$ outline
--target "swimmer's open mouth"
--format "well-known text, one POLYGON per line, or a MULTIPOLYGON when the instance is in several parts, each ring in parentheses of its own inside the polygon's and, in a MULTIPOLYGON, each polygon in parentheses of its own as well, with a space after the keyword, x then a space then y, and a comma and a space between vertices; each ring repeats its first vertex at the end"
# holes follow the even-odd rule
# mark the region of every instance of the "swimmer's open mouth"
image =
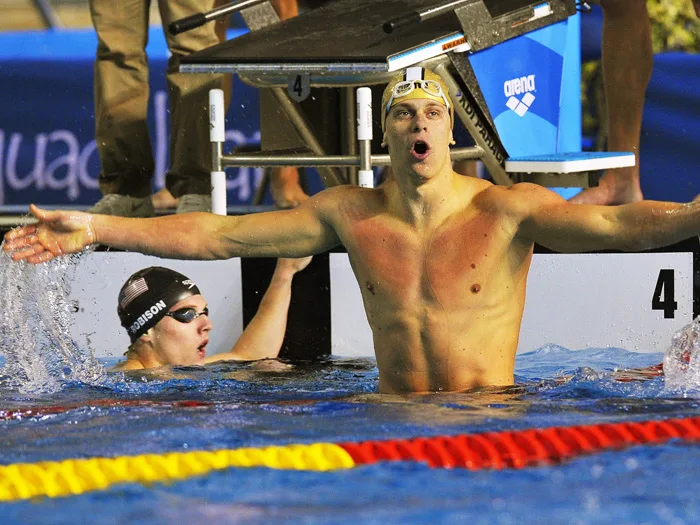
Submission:
POLYGON ((198 352, 201 358, 205 357, 206 355, 206 347, 208 343, 208 341, 205 341, 203 344, 198 347, 198 352))
POLYGON ((411 148, 411 152, 415 158, 421 160, 427 157, 430 151, 430 147, 428 143, 422 140, 418 140, 413 143, 411 148))

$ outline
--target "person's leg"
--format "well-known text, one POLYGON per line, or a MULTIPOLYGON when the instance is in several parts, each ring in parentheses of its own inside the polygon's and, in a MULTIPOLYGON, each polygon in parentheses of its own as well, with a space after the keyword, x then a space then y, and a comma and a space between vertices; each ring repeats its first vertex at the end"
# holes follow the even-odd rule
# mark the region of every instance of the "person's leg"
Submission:
MULTIPOLYGON (((153 195, 153 204, 155 209, 162 210, 173 209, 177 207, 179 199, 174 197, 167 188, 163 188, 153 195)), ((229 17, 220 17, 214 22, 215 26, 215 32, 220 43, 226 41, 226 33, 229 23, 229 17)), ((232 80, 231 75, 226 75, 225 81, 223 82, 224 96, 226 107, 228 108, 231 99, 232 91, 232 80)), ((223 6, 229 3, 228 0, 215 0, 214 5, 214 9, 223 6)))
POLYGON ((271 0, 271 3, 277 12, 281 20, 285 20, 293 17, 298 15, 298 0, 271 0))
POLYGON ((152 196, 152 202, 155 210, 172 210, 176 208, 179 202, 179 199, 175 198, 168 190, 167 188, 162 188, 154 193, 152 196))
POLYGON ((199 1, 195 0, 159 0, 159 6, 167 43, 171 53, 166 74, 170 111, 170 168, 166 177, 166 187, 175 198, 179 198, 178 212, 191 211, 206 211, 211 209, 211 146, 209 140, 208 94, 211 89, 224 89, 224 75, 187 74, 178 72, 181 57, 212 46, 219 42, 213 23, 176 35, 171 35, 166 28, 173 21, 197 13, 209 11, 213 8, 214 0, 199 1))
POLYGON ((299 172, 297 167, 286 167, 272 168, 270 171, 270 191, 274 202, 276 206, 282 209, 287 209, 295 207, 310 198, 304 191, 299 181, 299 172))
MULTIPOLYGON (((94 211, 124 215, 153 215, 153 210, 150 204, 151 180, 154 169, 154 161, 146 119, 149 94, 147 61, 145 50, 148 33, 148 0, 124 0, 117 3, 107 0, 90 0, 90 11, 98 42, 94 73, 95 120, 95 136, 101 163, 99 185, 104 197, 116 195, 130 197, 121 199, 117 197, 117 206, 106 206, 110 209, 94 211)), ((106 204, 103 199, 97 206, 106 204)))
MULTIPOLYGON (((276 206, 283 209, 288 208, 292 208, 309 198, 302 188, 299 182, 299 171, 294 167, 280 167, 270 169, 270 191, 274 202, 276 206)), ((298 15, 298 7, 297 0, 272 0, 272 4, 282 21, 298 15)))
POLYGON ((602 57, 607 113, 608 139, 608 151, 632 151, 636 154, 637 165, 630 168, 621 168, 606 171, 602 176, 598 186, 585 190, 570 200, 575 203, 611 205, 638 201, 643 199, 639 178, 639 147, 645 91, 651 76, 653 65, 653 54, 651 38, 651 28, 645 0, 601 0, 604 16, 602 57))
MULTIPOLYGON (((225 42, 227 39, 226 35, 229 25, 230 17, 228 16, 217 18, 215 22, 215 32, 219 42, 225 42)), ((232 95, 232 89, 233 75, 227 74, 223 83, 225 105, 228 110, 230 104, 232 95)), ((230 3, 229 0, 214 0, 214 8, 218 8, 226 5, 230 3)))

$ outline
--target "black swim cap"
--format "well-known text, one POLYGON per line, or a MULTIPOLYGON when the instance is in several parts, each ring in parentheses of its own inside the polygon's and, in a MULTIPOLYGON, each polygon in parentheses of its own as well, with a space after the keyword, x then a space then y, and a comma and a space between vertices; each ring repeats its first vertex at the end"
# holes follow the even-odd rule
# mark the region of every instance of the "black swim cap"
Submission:
POLYGON ((137 272, 130 276, 120 290, 118 298, 118 314, 122 325, 127 331, 132 343, 162 319, 172 306, 189 296, 201 294, 195 283, 181 273, 162 267, 148 267, 137 272))

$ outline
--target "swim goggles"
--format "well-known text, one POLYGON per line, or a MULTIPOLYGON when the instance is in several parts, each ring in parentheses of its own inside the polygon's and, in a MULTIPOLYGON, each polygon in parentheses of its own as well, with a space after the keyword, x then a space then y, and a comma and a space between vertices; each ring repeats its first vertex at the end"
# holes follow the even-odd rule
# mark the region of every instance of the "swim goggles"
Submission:
POLYGON ((197 318, 204 315, 209 317, 209 311, 208 307, 204 308, 204 309, 201 313, 197 313, 196 309, 190 307, 182 308, 174 311, 168 312, 165 315, 173 318, 177 321, 181 323, 189 323, 193 321, 197 318))
POLYGON ((388 113, 394 100, 408 95, 417 88, 422 90, 427 94, 436 98, 441 98, 448 110, 450 109, 450 103, 438 81, 432 80, 414 79, 416 80, 407 80, 396 83, 392 91, 392 95, 389 100, 386 107, 386 113, 388 113))

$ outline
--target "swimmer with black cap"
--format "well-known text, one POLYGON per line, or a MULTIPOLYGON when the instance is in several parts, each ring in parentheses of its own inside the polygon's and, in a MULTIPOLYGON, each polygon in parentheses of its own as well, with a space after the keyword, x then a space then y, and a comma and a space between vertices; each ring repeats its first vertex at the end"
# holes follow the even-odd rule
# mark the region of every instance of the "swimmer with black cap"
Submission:
POLYGON ((131 275, 120 290, 117 309, 121 324, 129 335, 131 343, 125 355, 126 360, 117 364, 114 370, 130 370, 154 368, 166 365, 200 365, 223 360, 255 360, 278 357, 286 327, 287 314, 291 297, 291 283, 294 275, 309 264, 311 257, 300 259, 279 259, 270 284, 255 315, 231 350, 207 357, 207 346, 209 342, 209 333, 212 329, 207 302, 194 282, 183 274, 164 267, 148 267, 131 275))

